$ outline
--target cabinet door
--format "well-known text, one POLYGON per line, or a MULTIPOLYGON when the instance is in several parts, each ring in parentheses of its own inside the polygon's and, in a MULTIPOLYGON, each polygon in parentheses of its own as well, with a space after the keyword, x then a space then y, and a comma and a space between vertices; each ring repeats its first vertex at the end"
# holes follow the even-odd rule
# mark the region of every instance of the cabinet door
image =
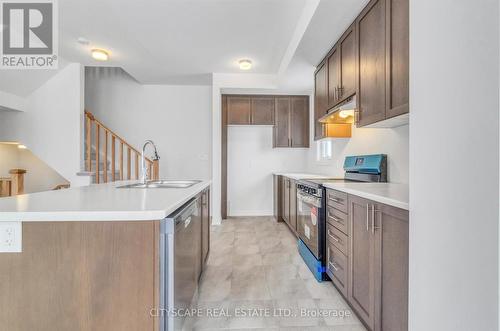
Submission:
POLYGON ((227 96, 227 120, 229 125, 247 125, 251 124, 251 102, 250 97, 240 96, 227 96))
POLYGON ((251 124, 258 125, 274 125, 274 112, 275 102, 273 97, 259 97, 253 96, 251 99, 251 124))
POLYGON ((295 231, 297 231, 297 189, 296 184, 297 184, 295 180, 291 179, 290 182, 290 193, 289 197, 290 201, 289 203, 290 209, 290 217, 289 215, 290 220, 290 224, 291 228, 295 231))
POLYGON ((327 61, 328 65, 328 108, 333 106, 339 101, 340 97, 339 89, 341 85, 340 78, 340 56, 338 48, 334 48, 332 52, 329 56, 327 61))
POLYGON ((358 69, 358 95, 357 100, 358 112, 358 126, 363 126, 377 122, 385 119, 386 101, 386 66, 385 19, 386 15, 385 10, 385 0, 372 0, 357 19, 358 47, 357 65, 358 69))
POLYGON ((273 147, 290 147, 290 98, 286 97, 279 97, 276 98, 274 136, 273 147))
POLYGON ((319 66, 315 74, 315 94, 314 107, 315 135, 315 141, 324 137, 324 125, 318 121, 319 118, 326 114, 328 107, 328 92, 327 85, 328 87, 327 76, 327 64, 323 63, 319 65, 319 66))
POLYGON ((282 197, 283 193, 282 188, 283 190, 283 176, 279 175, 273 175, 273 191, 274 195, 273 208, 275 220, 278 222, 282 221, 283 217, 282 216, 282 203, 283 199, 282 197))
POLYGON ((309 97, 291 97, 291 125, 290 132, 291 136, 290 139, 291 147, 309 147, 309 97))
POLYGON ((209 190, 206 190, 202 195, 202 258, 201 256, 202 262, 202 266, 205 270, 205 265, 208 256, 210 243, 210 217, 209 206, 210 202, 209 195, 209 190))
POLYGON ((290 224, 290 179, 285 177, 284 176, 283 183, 283 205, 282 209, 283 215, 283 219, 286 223, 290 224))
POLYGON ((348 97, 354 95, 356 92, 356 58, 355 29, 355 25, 352 25, 345 33, 339 43, 340 61, 340 78, 339 101, 343 100, 348 97))
POLYGON ((349 203, 349 211, 351 219, 350 225, 351 243, 349 266, 349 274, 348 299, 350 303, 370 329, 373 330, 375 323, 375 297, 376 293, 375 286, 375 236, 372 234, 370 226, 371 222, 371 210, 370 212, 371 201, 354 196, 349 195, 348 199, 349 203))
POLYGON ((408 330, 408 270, 409 248, 409 218, 408 211, 381 204, 375 203, 372 213, 374 220, 376 244, 376 248, 375 265, 377 269, 375 273, 376 277, 376 285, 377 293, 375 326, 374 331, 404 331, 408 330))
POLYGON ((387 37, 387 46, 386 50, 388 62, 387 75, 387 103, 386 118, 388 118, 407 113, 409 112, 409 0, 386 0, 387 12, 387 21, 386 25, 387 37))
POLYGON ((193 227, 192 232, 193 230, 193 237, 192 237, 195 242, 192 243, 192 247, 195 253, 194 255, 194 261, 195 265, 194 274, 196 282, 197 283, 201 275, 202 269, 202 206, 202 198, 200 194, 197 206, 197 211, 192 217, 193 227))

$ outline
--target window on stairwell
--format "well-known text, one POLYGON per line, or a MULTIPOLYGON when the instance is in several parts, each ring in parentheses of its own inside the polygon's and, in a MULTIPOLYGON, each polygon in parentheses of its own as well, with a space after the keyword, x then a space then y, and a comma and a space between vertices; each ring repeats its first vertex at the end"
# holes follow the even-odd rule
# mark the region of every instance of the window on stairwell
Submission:
POLYGON ((329 139, 324 139, 317 142, 317 161, 327 161, 332 159, 333 155, 333 145, 331 140, 329 139))

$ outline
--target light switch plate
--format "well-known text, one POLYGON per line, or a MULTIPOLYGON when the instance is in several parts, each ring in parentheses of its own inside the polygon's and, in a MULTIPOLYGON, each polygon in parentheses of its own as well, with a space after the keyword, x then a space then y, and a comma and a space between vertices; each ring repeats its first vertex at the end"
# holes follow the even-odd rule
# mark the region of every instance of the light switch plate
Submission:
POLYGON ((11 253, 22 252, 22 222, 0 222, 0 253, 11 253))

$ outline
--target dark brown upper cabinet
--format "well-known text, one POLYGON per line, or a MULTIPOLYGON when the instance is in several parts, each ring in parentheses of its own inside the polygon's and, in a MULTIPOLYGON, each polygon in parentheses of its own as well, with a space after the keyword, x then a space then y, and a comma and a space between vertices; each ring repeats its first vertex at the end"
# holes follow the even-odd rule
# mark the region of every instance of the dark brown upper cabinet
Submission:
POLYGON ((276 97, 275 114, 275 121, 274 132, 273 147, 309 147, 309 96, 292 96, 290 97, 276 97))
POLYGON ((332 52, 329 56, 327 61, 328 67, 328 108, 335 106, 338 101, 340 97, 341 76, 340 71, 340 53, 339 49, 335 47, 332 52))
POLYGON ((362 12, 357 20, 358 42, 358 90, 357 103, 358 111, 357 122, 358 126, 363 126, 377 122, 385 119, 386 103, 386 72, 385 15, 385 0, 373 0, 362 12))
POLYGON ((400 117, 392 121, 384 121, 409 112, 409 0, 371 0, 352 24, 344 33, 317 68, 315 76, 315 140, 331 136, 327 133, 333 130, 325 130, 325 124, 319 123, 318 119, 324 115, 330 109, 354 94, 357 96, 356 126, 361 127, 365 126, 390 127, 407 123, 407 117, 400 117))
POLYGON ((290 121, 291 125, 290 130, 290 139, 291 147, 309 147, 309 97, 291 97, 291 106, 290 121))
POLYGON ((251 124, 251 98, 244 96, 227 96, 227 123, 230 125, 247 125, 251 124))
POLYGON ((370 125, 409 112, 409 0, 372 0, 357 19, 358 43, 358 66, 359 70, 358 79, 358 115, 357 122, 359 127, 370 125))
POLYGON ((342 101, 356 93, 356 43, 355 24, 353 24, 343 35, 340 40, 338 46, 340 53, 340 84, 338 102, 342 101))
POLYGON ((259 97, 260 96, 255 96, 251 98, 251 124, 256 125, 274 125, 275 102, 274 97, 265 96, 259 97))
POLYGON ((274 110, 275 104, 273 96, 227 96, 228 125, 274 125, 274 110))
POLYGON ((343 35, 336 45, 331 51, 328 57, 328 102, 329 108, 333 107, 342 101, 356 93, 356 62, 355 25, 353 24, 343 35))
POLYGON ((388 93, 387 103, 386 118, 389 118, 410 112, 409 111, 409 15, 409 0, 386 0, 386 13, 387 17, 386 26, 386 41, 387 39, 386 51, 388 62, 387 88, 388 93))
POLYGON ((314 112, 314 119, 315 123, 314 130, 314 136, 316 140, 323 138, 325 133, 324 124, 318 122, 318 119, 327 113, 328 107, 328 83, 327 64, 323 61, 318 67, 315 73, 315 89, 314 112))

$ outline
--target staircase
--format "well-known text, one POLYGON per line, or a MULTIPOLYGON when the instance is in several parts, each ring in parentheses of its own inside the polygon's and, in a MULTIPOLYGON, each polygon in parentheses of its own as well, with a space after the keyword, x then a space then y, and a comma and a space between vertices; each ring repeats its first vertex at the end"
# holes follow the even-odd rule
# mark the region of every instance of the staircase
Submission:
MULTIPOLYGON (((140 173, 140 164, 141 152, 133 147, 122 138, 97 119, 90 111, 85 111, 85 171, 78 174, 91 176, 92 183, 106 183, 111 181, 139 179, 140 173)), ((148 173, 148 178, 155 179, 159 179, 159 161, 146 158, 145 160, 148 173)))

